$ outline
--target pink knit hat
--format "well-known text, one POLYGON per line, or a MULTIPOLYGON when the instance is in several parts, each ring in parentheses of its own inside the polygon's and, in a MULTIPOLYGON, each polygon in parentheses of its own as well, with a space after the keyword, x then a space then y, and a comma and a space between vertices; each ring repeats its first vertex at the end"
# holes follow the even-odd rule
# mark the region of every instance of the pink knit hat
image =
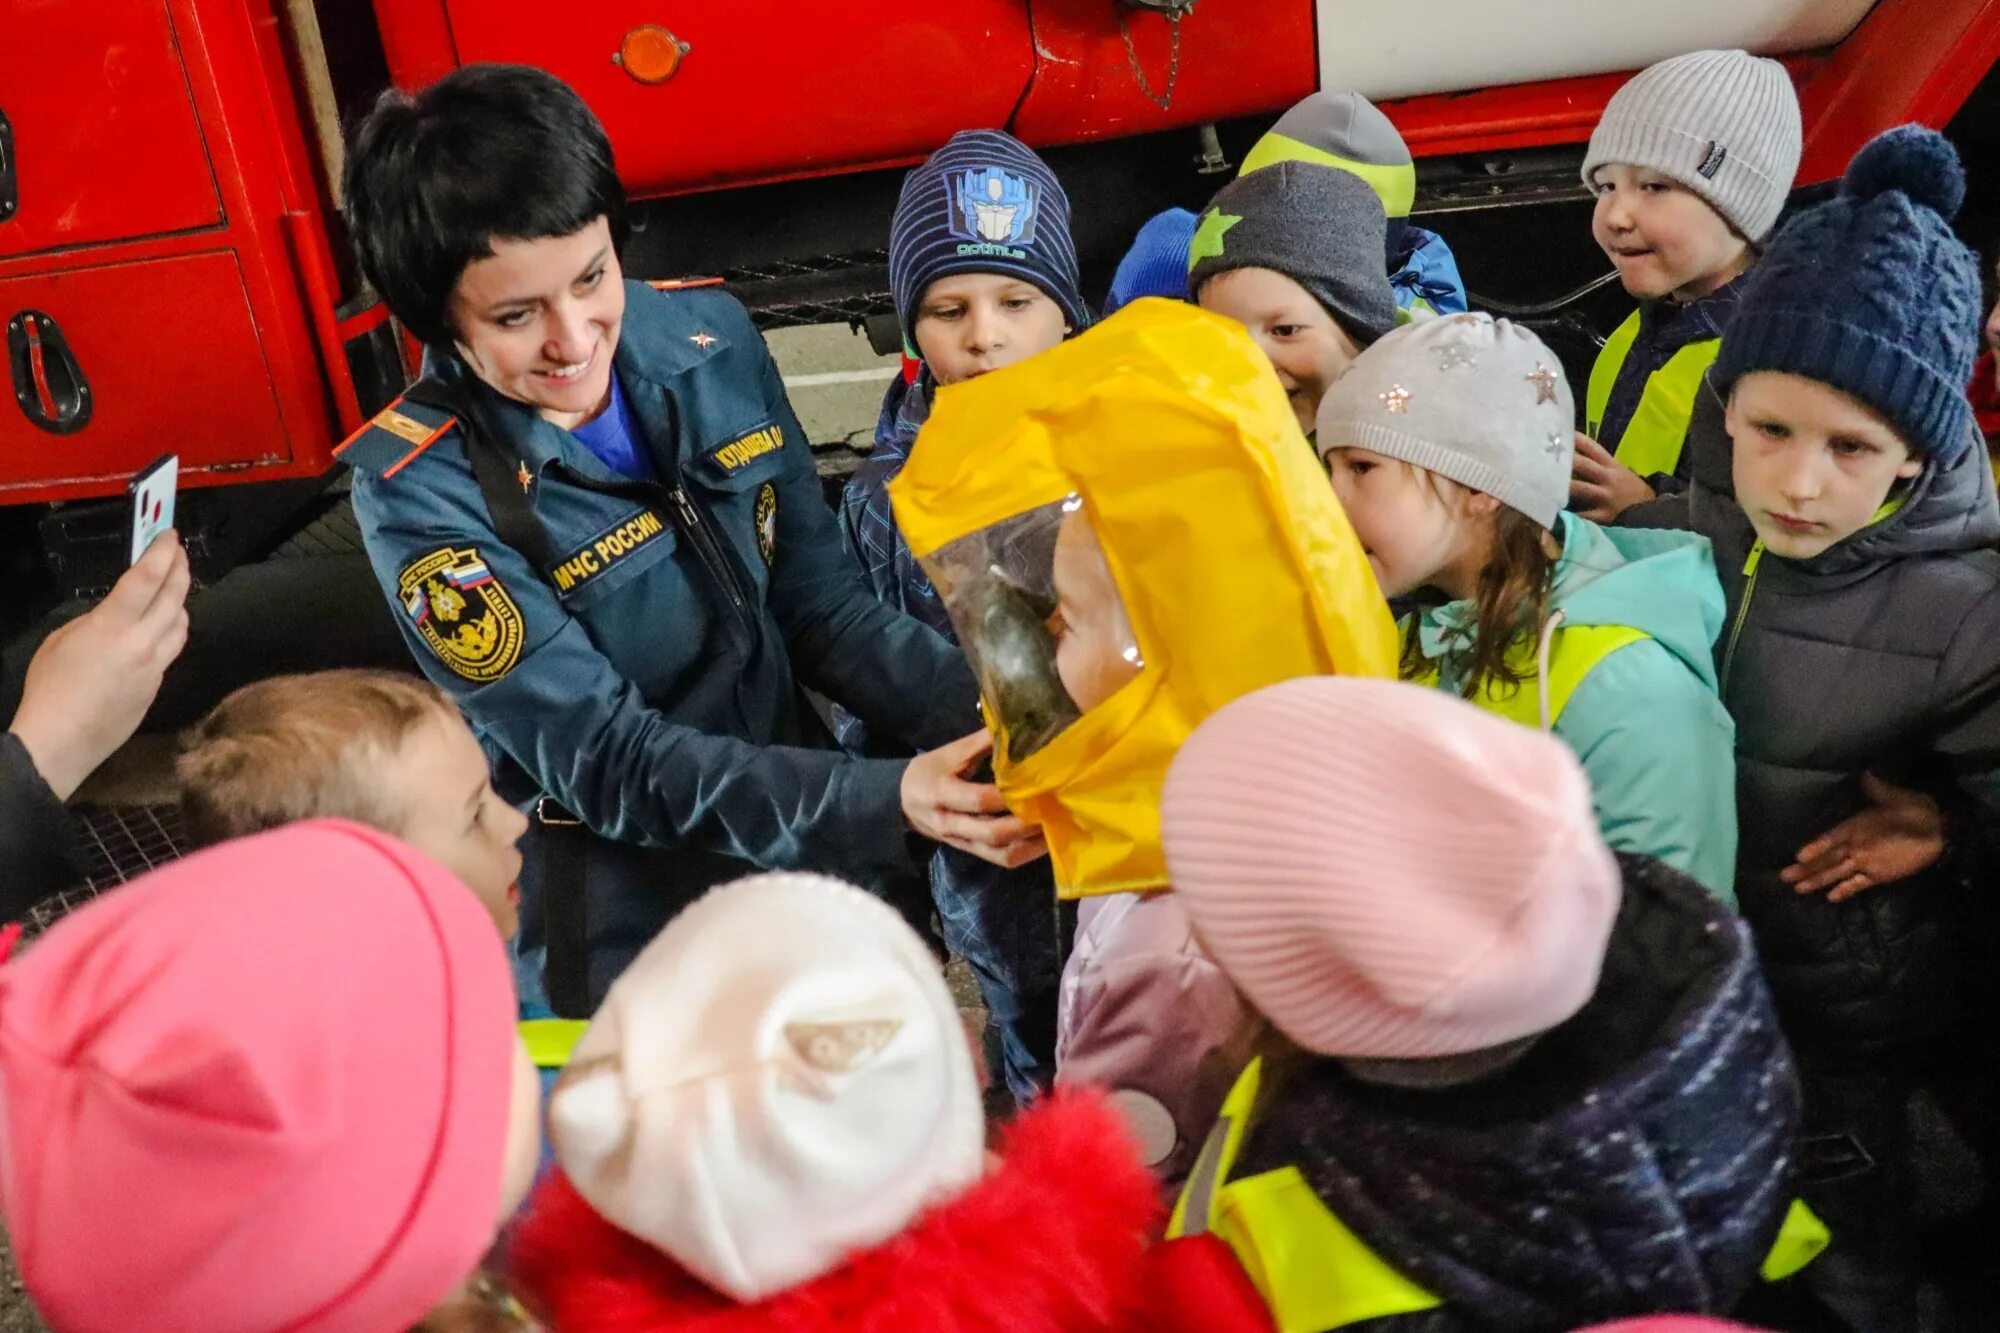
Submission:
POLYGON ((1731 1323, 1726 1319, 1711 1319, 1705 1315, 1653 1315, 1648 1319, 1621 1319, 1616 1323, 1595 1323, 1586 1329, 1580 1329, 1580 1333, 1756 1333, 1752 1327, 1743 1323, 1731 1323))
POLYGON ((1756 1333, 1749 1326, 1703 1316, 1679 1315, 1664 1315, 1625 1320, 1607 1324, 1596 1325, 1578 1333, 1756 1333))
POLYGON ((1593 994, 1621 892, 1621 872, 1597 831, 1586 777, 1565 744, 1434 689, 1373 679, 1321 677, 1292 680, 1245 696, 1216 713, 1187 740, 1169 774, 1161 812, 1171 880, 1206 947, 1253 1004, 1296 1044, 1325 1056, 1417 1060, 1470 1053, 1543 1032, 1575 1014, 1593 994))
POLYGON ((513 991, 506 956, 478 899, 434 863, 389 837, 351 825, 317 821, 222 845, 156 872, 76 912, 0 975, 0 1204, 29 1293, 61 1333, 202 1330, 206 1333, 381 1333, 411 1326, 474 1268, 495 1233, 514 1073, 513 991))

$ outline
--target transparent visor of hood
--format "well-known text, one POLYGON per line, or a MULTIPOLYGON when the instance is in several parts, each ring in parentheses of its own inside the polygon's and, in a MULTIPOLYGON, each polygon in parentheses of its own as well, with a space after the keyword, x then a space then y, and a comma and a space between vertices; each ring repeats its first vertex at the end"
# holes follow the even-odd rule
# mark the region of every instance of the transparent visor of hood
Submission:
POLYGON ((1016 764, 1035 753, 1143 670, 1144 665, 1123 598, 1080 498, 1073 495, 957 539, 921 561, 942 598, 979 681, 986 708, 1007 739, 1006 759, 1016 764))

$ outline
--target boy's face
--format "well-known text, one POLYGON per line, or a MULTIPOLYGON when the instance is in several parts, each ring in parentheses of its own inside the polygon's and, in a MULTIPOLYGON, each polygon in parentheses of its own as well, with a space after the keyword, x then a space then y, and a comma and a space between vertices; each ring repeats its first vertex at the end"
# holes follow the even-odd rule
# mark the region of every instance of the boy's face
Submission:
POLYGON ((1790 559, 1810 559, 1871 524, 1897 481, 1916 477, 1922 467, 1887 420, 1861 402, 1820 382, 1789 374, 1758 372, 1742 377, 1727 407, 1726 424, 1733 443, 1734 484, 1738 502, 1771 553, 1790 559))
POLYGON ((625 291, 607 220, 601 217, 572 236, 526 241, 493 237, 492 255, 467 265, 448 306, 460 354, 487 384, 503 395, 537 408, 544 418, 567 429, 594 417, 609 401, 611 371, 625 307, 625 291))
POLYGON ((1449 572, 1466 558, 1465 528, 1421 469, 1362 448, 1345 446, 1328 449, 1326 461, 1333 488, 1364 550, 1384 597, 1401 597, 1427 586, 1458 585, 1449 572))
POLYGON ((931 283, 919 304, 913 332, 918 352, 940 386, 959 383, 1019 362, 1056 346, 1071 332, 1060 306, 1034 283, 1007 275, 970 273, 948 276, 931 283))
POLYGON ((1595 178, 1597 194, 1592 235, 1616 267, 1627 293, 1645 301, 1672 296, 1685 302, 1702 299, 1738 276, 1749 266, 1749 245, 1709 204, 1693 191, 1658 173, 1620 163, 1600 167, 1595 178))
POLYGON ((415 848, 429 855, 470 887, 493 917, 503 937, 511 941, 518 927, 518 879, 524 862, 517 845, 529 826, 525 817, 499 798, 492 788, 486 758, 468 726, 456 713, 439 710, 434 721, 417 727, 404 739, 389 777, 401 787, 395 794, 397 807, 406 813, 399 834, 415 848))
POLYGON ((1200 307, 1241 322, 1271 361, 1289 397, 1302 431, 1309 437, 1314 433, 1319 404, 1327 389, 1360 353, 1357 344, 1308 291, 1293 279, 1273 270, 1250 267, 1225 271, 1203 283, 1197 297, 1200 307))

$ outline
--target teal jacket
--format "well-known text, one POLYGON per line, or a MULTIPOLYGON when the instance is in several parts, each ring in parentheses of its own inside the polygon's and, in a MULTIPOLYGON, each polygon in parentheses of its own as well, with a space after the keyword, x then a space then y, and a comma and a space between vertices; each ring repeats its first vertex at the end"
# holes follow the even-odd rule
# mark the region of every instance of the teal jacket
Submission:
MULTIPOLYGON (((1685 533, 1608 529, 1565 513, 1559 520, 1564 549, 1556 570, 1550 605, 1567 626, 1629 626, 1651 637, 1609 654, 1582 680, 1552 729, 1577 754, 1591 782, 1600 827, 1612 849, 1658 858, 1689 875, 1732 905, 1737 840, 1733 722, 1719 700, 1712 648, 1725 620, 1725 605, 1708 540, 1685 533)), ((1463 679, 1446 658, 1446 645, 1470 626, 1472 603, 1459 601, 1423 611, 1417 627, 1422 653, 1440 668, 1439 687, 1459 692, 1463 679)))

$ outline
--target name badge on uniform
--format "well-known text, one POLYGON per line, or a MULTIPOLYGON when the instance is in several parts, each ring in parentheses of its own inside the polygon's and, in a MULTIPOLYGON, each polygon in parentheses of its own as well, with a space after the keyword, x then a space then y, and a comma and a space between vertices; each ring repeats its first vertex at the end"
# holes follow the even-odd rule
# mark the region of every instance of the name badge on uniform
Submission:
POLYGON ((567 595, 588 584, 652 543, 666 530, 666 523, 659 513, 647 508, 594 537, 563 558, 549 574, 560 594, 567 595))
POLYGON ((760 428, 727 443, 715 450, 712 457, 725 474, 733 474, 766 456, 782 449, 784 442, 782 427, 775 423, 760 428))

